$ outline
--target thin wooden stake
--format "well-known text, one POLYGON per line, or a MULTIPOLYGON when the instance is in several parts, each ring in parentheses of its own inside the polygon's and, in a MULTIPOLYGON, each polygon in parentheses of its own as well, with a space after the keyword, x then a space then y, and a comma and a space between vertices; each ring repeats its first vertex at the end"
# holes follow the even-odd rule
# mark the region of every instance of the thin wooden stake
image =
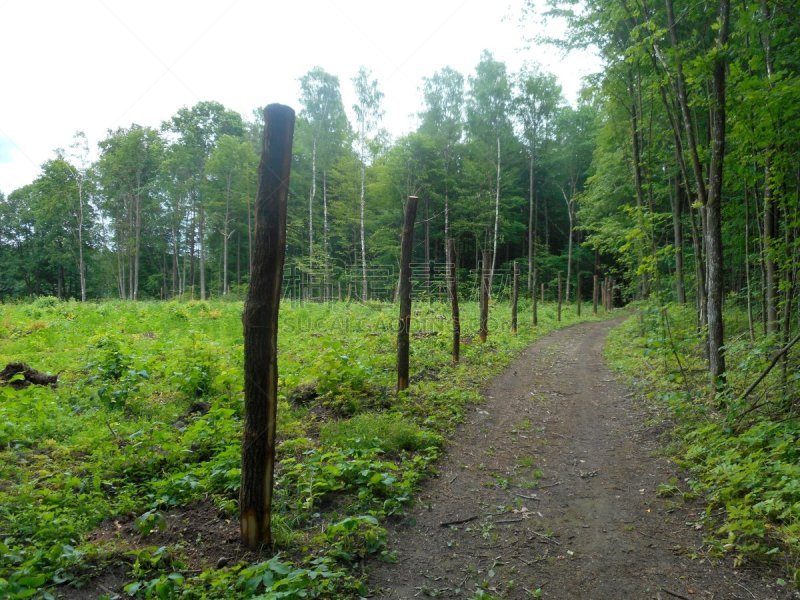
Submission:
POLYGON ((255 212, 255 244, 250 286, 243 314, 244 336, 244 429, 242 443, 242 463, 239 501, 240 507, 240 529, 242 543, 252 550, 272 543, 271 520, 278 393, 277 341, 279 308, 286 242, 286 219, 295 114, 288 106, 273 104, 265 107, 262 157, 259 168, 259 184, 255 212))
POLYGON ((515 260, 513 263, 513 273, 512 296, 512 304, 511 327, 512 333, 517 333, 518 327, 518 306, 519 284, 519 265, 515 260))
POLYGON ((481 342, 486 342, 488 335, 489 303, 490 289, 489 291, 491 270, 491 251, 484 250, 482 256, 482 274, 481 283, 480 306, 480 313, 479 336, 481 342))
POLYGON ((406 208, 401 244, 399 292, 400 312, 397 339, 397 391, 407 390, 409 383, 409 360, 411 313, 411 279, 412 273, 411 264, 414 236, 414 224, 416 216, 418 198, 414 196, 409 196, 406 208))
POLYGON ((458 298, 457 275, 455 245, 453 238, 448 240, 448 250, 449 262, 447 266, 448 272, 448 281, 452 312, 453 333, 452 344, 452 357, 453 363, 458 363, 460 358, 460 316, 458 298))

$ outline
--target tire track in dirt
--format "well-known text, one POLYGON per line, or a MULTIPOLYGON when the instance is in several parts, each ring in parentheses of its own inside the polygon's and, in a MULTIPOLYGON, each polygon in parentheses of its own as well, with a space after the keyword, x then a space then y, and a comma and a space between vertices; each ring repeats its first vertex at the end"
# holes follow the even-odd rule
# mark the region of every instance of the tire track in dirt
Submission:
POLYGON ((390 547, 397 552, 397 564, 371 564, 370 586, 381 599, 474 598, 480 588, 497 598, 532 598, 540 588, 542 598, 555 599, 779 599, 799 597, 775 584, 776 574, 737 570, 705 555, 702 532, 692 527, 703 507, 656 495, 659 485, 681 475, 675 465, 660 454, 659 426, 652 426, 647 408, 610 373, 601 355, 605 336, 619 320, 583 324, 559 330, 532 345, 484 390, 485 403, 473 408, 441 460, 438 475, 423 486, 416 507, 405 521, 390 529, 390 547))

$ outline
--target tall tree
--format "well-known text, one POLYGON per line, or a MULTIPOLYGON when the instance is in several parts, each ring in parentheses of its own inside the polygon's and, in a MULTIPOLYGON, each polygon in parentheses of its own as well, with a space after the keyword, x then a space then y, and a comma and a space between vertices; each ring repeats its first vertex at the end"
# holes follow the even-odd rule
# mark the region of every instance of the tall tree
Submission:
POLYGON ((349 125, 342 100, 338 78, 319 67, 315 67, 300 79, 301 89, 300 102, 302 106, 300 117, 306 121, 311 150, 311 178, 309 193, 308 222, 308 256, 313 259, 314 237, 314 205, 317 191, 318 171, 322 172, 323 228, 323 251, 326 258, 329 252, 328 226, 328 180, 327 173, 349 137, 349 125))
POLYGON ((528 292, 532 291, 536 247, 537 221, 536 185, 535 178, 538 157, 544 144, 553 134, 553 123, 559 107, 564 103, 560 86, 555 75, 543 72, 539 66, 534 64, 525 64, 515 80, 514 108, 521 136, 525 143, 528 156, 528 196, 529 200, 528 217, 528 245, 527 250, 528 272, 527 284, 528 292))
POLYGON ((188 196, 191 218, 189 235, 190 253, 190 285, 193 290, 194 280, 193 272, 194 268, 195 242, 197 245, 200 297, 205 300, 207 291, 206 282, 206 211, 203 194, 203 185, 206 163, 218 139, 225 134, 240 137, 244 135, 244 125, 240 114, 225 108, 221 103, 210 101, 202 101, 190 108, 182 108, 167 122, 163 125, 163 129, 175 138, 170 147, 170 153, 177 157, 184 168, 179 170, 184 178, 180 187, 188 196))
POLYGON ((470 87, 467 105, 467 120, 471 138, 482 143, 488 155, 490 147, 495 169, 494 194, 494 223, 492 229, 492 263, 489 275, 490 290, 495 268, 499 227, 502 162, 502 140, 511 136, 511 126, 509 108, 511 100, 511 88, 504 63, 494 59, 490 52, 484 50, 474 76, 470 77, 470 87))
POLYGON ((357 149, 360 165, 360 200, 359 204, 360 242, 360 252, 362 275, 362 300, 368 300, 368 291, 365 234, 365 203, 366 171, 367 163, 371 160, 373 153, 371 146, 375 139, 380 119, 383 114, 381 103, 383 95, 378 86, 377 80, 371 78, 371 72, 362 66, 352 81, 355 89, 357 100, 353 107, 356 116, 358 129, 357 144, 357 149))
POLYGON ((157 130, 133 124, 130 128, 109 132, 107 137, 99 143, 100 151, 98 169, 102 198, 102 207, 109 218, 112 226, 117 257, 117 284, 120 297, 138 300, 140 293, 140 271, 143 250, 142 239, 143 226, 153 224, 153 218, 158 212, 156 183, 163 155, 163 144, 157 130))
POLYGON ((233 220, 235 216, 244 216, 248 199, 255 187, 258 158, 249 141, 223 133, 210 155, 206 167, 206 175, 208 179, 208 192, 209 204, 215 209, 213 215, 221 240, 221 294, 225 297, 229 292, 229 240, 237 230, 234 226, 233 220))
POLYGON ((441 180, 444 205, 444 228, 443 232, 445 248, 446 262, 450 262, 454 259, 449 255, 450 219, 450 194, 454 185, 453 178, 455 174, 458 145, 463 135, 464 101, 464 77, 458 71, 446 66, 423 80, 423 98, 425 105, 421 116, 420 132, 431 137, 441 153, 443 165, 443 172, 441 180))

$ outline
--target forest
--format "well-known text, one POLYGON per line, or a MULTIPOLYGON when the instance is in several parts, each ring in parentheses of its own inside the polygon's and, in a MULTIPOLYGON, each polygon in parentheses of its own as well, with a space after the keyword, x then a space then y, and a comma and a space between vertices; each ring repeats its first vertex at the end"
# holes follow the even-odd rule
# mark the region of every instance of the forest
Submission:
MULTIPOLYGON (((597 48, 604 71, 588 79, 574 107, 565 100, 556 76, 531 62, 515 73, 486 50, 471 74, 443 66, 421 81, 417 130, 393 140, 382 126, 382 86, 364 66, 349 81, 316 66, 301 77, 293 148, 283 289, 288 333, 282 404, 277 536, 288 557, 189 578, 173 555, 137 548, 125 592, 143 597, 296 597, 357 597, 367 591, 355 568, 368 556, 387 557, 384 519, 403 513, 481 384, 536 336, 594 315, 560 307, 596 297, 598 282, 614 281, 607 306, 634 309, 607 349, 609 360, 639 391, 669 414, 677 460, 692 473, 685 490, 663 488, 665 493, 704 498, 710 548, 737 564, 778 563, 784 585, 800 584, 800 374, 796 344, 800 339, 800 137, 800 28, 794 1, 730 2, 552 0, 547 16, 569 23, 567 38, 547 41, 563 48, 597 48), (416 316, 426 324, 415 357, 423 367, 408 396, 387 393, 404 209, 409 195, 420 198, 413 252, 416 316), (463 299, 478 300, 480 269, 490 267, 495 319, 485 354, 468 338, 465 362, 429 376, 448 360, 444 340, 445 265, 455 263, 463 299), (540 324, 523 316, 519 337, 504 333, 514 265, 521 271, 522 311, 541 304, 540 324), (357 102, 345 108, 341 85, 352 85, 357 102), (346 322, 347 337, 330 335, 346 322)), ((263 109, 244 116, 212 100, 178 109, 168 121, 110 130, 94 152, 82 131, 45 163, 34 182, 0 195, 0 358, 43 362, 51 345, 66 345, 46 368, 87 391, 87 397, 71 391, 1 387, 3 470, 1 529, 0 595, 23 599, 55 583, 84 583, 107 557, 76 540, 114 515, 135 513, 142 534, 161 531, 168 510, 204 499, 232 515, 238 482, 241 340, 237 319, 251 278, 263 109), (40 444, 62 463, 61 473, 30 471, 40 444), (40 530, 29 502, 55 505, 40 530), (78 490, 83 500, 69 505, 52 499, 62 490, 78 490), (64 432, 40 415, 49 412, 64 420, 64 432), (103 443, 80 436, 92 424, 103 443), (94 330, 117 318, 119 331, 94 330), (184 465, 183 446, 195 453, 184 465)), ((530 1, 528 18, 541 18, 530 1)))

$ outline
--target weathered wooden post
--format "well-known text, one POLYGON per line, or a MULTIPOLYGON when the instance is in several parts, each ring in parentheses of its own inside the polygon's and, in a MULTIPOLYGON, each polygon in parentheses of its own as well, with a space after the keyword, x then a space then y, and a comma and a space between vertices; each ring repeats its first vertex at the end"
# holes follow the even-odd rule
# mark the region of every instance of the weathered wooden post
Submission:
POLYGON ((447 242, 449 262, 447 266, 448 274, 448 282, 452 313, 453 332, 452 345, 452 355, 453 363, 458 363, 460 358, 460 316, 458 298, 457 275, 455 245, 454 241, 451 237, 447 242))
POLYGON ((481 280, 480 303, 480 312, 479 337, 481 342, 486 342, 488 335, 489 303, 490 290, 491 256, 491 252, 485 249, 482 254, 482 269, 481 280))
POLYGON ((562 309, 563 295, 562 274, 559 270, 557 278, 557 321, 560 322, 561 320, 562 309))
POLYGON ((414 196, 409 196, 406 208, 401 244, 399 292, 400 314, 398 323, 397 346, 397 392, 407 389, 409 384, 409 359, 411 308, 411 264, 414 236, 414 224, 416 215, 418 198, 414 196))
POLYGON ((576 275, 576 306, 577 316, 580 317, 581 315, 581 304, 582 300, 581 293, 581 276, 579 271, 576 275))
POLYGON ((598 275, 595 273, 593 276, 593 315, 596 316, 598 311, 598 292, 599 294, 598 286, 598 275))
POLYGON ((514 260, 513 265, 512 301, 511 329, 512 333, 516 333, 518 329, 518 304, 519 282, 519 264, 514 260))
POLYGON ((265 119, 262 153, 259 169, 259 183, 255 211, 255 244, 250 286, 243 313, 244 341, 245 405, 240 495, 240 529, 242 543, 252 550, 271 543, 271 520, 278 394, 277 341, 279 308, 285 254, 287 205, 295 114, 291 108, 272 103, 263 110, 265 119))
POLYGON ((537 287, 537 270, 535 266, 533 270, 531 292, 532 290, 532 326, 538 326, 537 287))

